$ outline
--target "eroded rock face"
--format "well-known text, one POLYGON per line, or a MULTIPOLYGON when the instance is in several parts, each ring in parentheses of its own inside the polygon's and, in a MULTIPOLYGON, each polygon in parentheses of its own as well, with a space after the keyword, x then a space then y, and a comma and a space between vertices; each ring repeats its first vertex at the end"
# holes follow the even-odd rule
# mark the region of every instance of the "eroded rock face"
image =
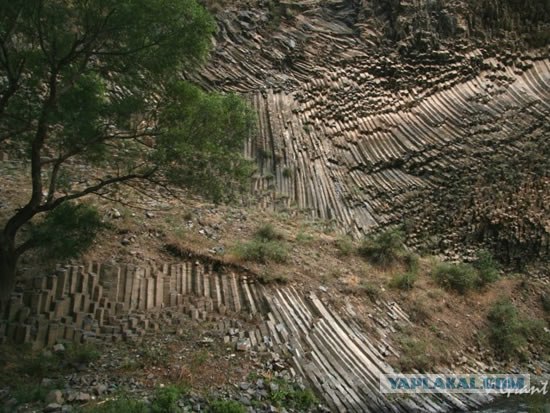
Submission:
POLYGON ((456 251, 459 245, 483 242, 506 261, 520 264, 527 259, 549 256, 548 147, 550 105, 550 64, 548 47, 530 50, 519 48, 520 41, 480 40, 490 34, 482 31, 464 2, 394 2, 381 0, 370 2, 339 1, 278 3, 268 2, 247 9, 224 11, 218 15, 219 29, 211 62, 195 79, 207 87, 246 94, 258 112, 258 131, 246 146, 246 154, 257 159, 259 171, 253 188, 266 206, 294 206, 311 210, 316 217, 334 220, 342 231, 358 235, 393 224, 406 224, 410 243, 432 250, 456 251))

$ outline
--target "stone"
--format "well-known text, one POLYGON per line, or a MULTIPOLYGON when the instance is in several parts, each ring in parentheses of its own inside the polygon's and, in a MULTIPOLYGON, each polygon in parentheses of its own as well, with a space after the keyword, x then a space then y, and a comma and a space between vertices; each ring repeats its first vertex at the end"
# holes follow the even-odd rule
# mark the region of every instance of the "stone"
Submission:
POLYGON ((78 392, 75 397, 74 400, 75 401, 83 403, 91 400, 91 398, 90 394, 82 392, 78 392))
POLYGON ((60 412, 63 410, 63 406, 61 404, 55 403, 51 403, 47 405, 43 410, 44 413, 59 412, 60 412))
POLYGON ((92 388, 92 393, 97 396, 100 396, 104 394, 107 390, 107 386, 103 384, 98 384, 93 387, 92 388))
POLYGON ((250 338, 244 338, 239 340, 238 341, 236 347, 237 350, 240 351, 249 351, 251 348, 250 338))
POLYGON ((57 404, 61 405, 64 401, 62 392, 59 390, 52 390, 47 394, 45 398, 45 402, 48 404, 57 404))
POLYGON ((64 345, 61 343, 59 343, 53 346, 53 351, 56 353, 64 352, 66 350, 64 345))
POLYGON ((241 398, 240 396, 239 402, 245 406, 250 406, 251 404, 251 400, 246 396, 242 396, 241 398))
POLYGON ((199 344, 203 346, 208 346, 214 343, 214 339, 209 337, 204 337, 199 341, 198 345, 199 344))

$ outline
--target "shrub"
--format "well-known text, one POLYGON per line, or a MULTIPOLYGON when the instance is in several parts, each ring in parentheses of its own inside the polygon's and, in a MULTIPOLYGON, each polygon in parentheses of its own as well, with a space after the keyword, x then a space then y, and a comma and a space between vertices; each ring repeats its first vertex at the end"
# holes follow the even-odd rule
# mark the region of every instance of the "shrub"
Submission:
POLYGON ((526 344, 526 340, 523 334, 523 327, 516 308, 508 299, 500 299, 494 303, 488 314, 489 328, 489 341, 499 357, 504 359, 508 359, 517 356, 521 354, 520 350, 526 344))
POLYGON ((268 223, 263 225, 258 228, 254 234, 254 237, 259 240, 267 241, 271 241, 278 240, 282 239, 282 235, 276 231, 272 225, 268 223))
POLYGON ((363 281, 360 285, 361 290, 372 300, 370 301, 375 301, 380 297, 381 291, 380 287, 377 285, 373 283, 367 281, 363 281))
POLYGON ((314 394, 310 389, 305 389, 303 390, 296 390, 293 395, 292 399, 293 399, 292 405, 300 411, 306 411, 311 408, 317 403, 317 399, 314 394))
POLYGON ((417 273, 417 272, 419 268, 419 256, 415 254, 411 253, 408 253, 404 255, 403 259, 404 263, 407 268, 408 271, 412 273, 417 273))
POLYGON ((209 409, 209 413, 246 413, 246 408, 241 404, 235 401, 231 400, 217 400, 210 404, 209 409))
POLYGON ((314 236, 303 231, 299 231, 297 235, 296 236, 296 242, 300 244, 307 244, 312 242, 313 240, 314 242, 314 236))
POLYGON ((277 262, 285 262, 288 257, 288 253, 286 245, 282 241, 282 235, 275 230, 271 224, 264 224, 255 231, 253 239, 245 243, 240 243, 235 246, 234 251, 237 256, 244 260, 257 262, 265 264, 270 261, 277 262))
POLYGON ((285 262, 288 257, 288 252, 286 246, 279 241, 273 241, 253 240, 248 242, 239 244, 235 247, 235 254, 242 259, 249 261, 253 261, 265 264, 270 261, 277 262, 285 262))
POLYGON ((38 355, 27 358, 23 360, 19 369, 24 374, 26 374, 32 377, 36 377, 40 378, 44 377, 50 373, 58 367, 57 360, 51 355, 44 353, 39 353, 38 355))
POLYGON ((36 245, 45 256, 54 259, 64 259, 77 257, 91 246, 98 232, 102 230, 106 226, 101 221, 101 217, 95 208, 89 205, 66 202, 48 213, 44 220, 36 224, 32 225, 29 232, 32 245, 36 245), (63 237, 58 235, 63 233, 63 237))
POLYGON ((402 347, 402 353, 399 359, 399 366, 405 372, 413 370, 426 371, 431 365, 430 359, 428 355, 426 342, 409 338, 405 338, 401 341, 402 347))
POLYGON ((541 320, 524 318, 520 317, 517 309, 509 299, 505 298, 501 298, 494 303, 489 312, 487 317, 489 322, 489 339, 492 346, 500 358, 507 359, 526 356, 522 349, 526 346, 528 339, 530 339, 547 354, 550 349, 550 335, 545 331, 546 323, 541 320))
POLYGON ((390 287, 399 289, 404 290, 411 290, 413 287, 417 277, 416 273, 410 271, 405 273, 396 275, 390 282, 390 287))
POLYGON ((437 283, 445 288, 454 290, 462 294, 464 294, 478 284, 479 280, 479 276, 476 270, 472 265, 463 263, 454 264, 448 263, 439 263, 433 271, 433 275, 437 283))
POLYGON ((344 257, 344 256, 348 256, 353 252, 353 248, 354 246, 352 240, 348 237, 341 237, 336 240, 335 243, 338 253, 338 255, 344 257))
POLYGON ((97 360, 100 356, 100 352, 95 345, 88 343, 83 344, 76 344, 70 345, 67 349, 65 356, 67 361, 72 364, 84 364, 86 365, 92 362, 97 360))
POLYGON ((426 306, 420 300, 416 299, 409 304, 408 309, 408 313, 409 317, 412 322, 421 324, 426 322, 430 319, 432 314, 426 306))
POLYGON ((477 269, 479 277, 478 285, 483 286, 492 283, 499 279, 499 275, 497 265, 492 256, 488 251, 482 250, 478 252, 477 257, 473 264, 473 266, 477 269))
POLYGON ((166 386, 168 387, 159 388, 156 390, 151 406, 151 413, 175 413, 180 411, 179 407, 177 403, 181 397, 183 393, 182 389, 176 386, 166 386))
POLYGON ((403 253, 404 249, 404 233, 400 230, 395 228, 387 230, 376 236, 366 238, 358 250, 359 254, 373 263, 382 267, 388 267, 398 260, 403 253))
POLYGON ((257 275, 257 279, 261 284, 265 285, 273 283, 280 284, 284 284, 288 283, 288 276, 284 274, 280 273, 274 273, 271 271, 264 270, 266 271, 263 271, 257 275))
POLYGON ((316 397, 310 389, 302 389, 297 384, 288 382, 278 378, 270 387, 269 399, 277 407, 297 409, 299 411, 306 411, 312 407, 317 401, 316 397))
POLYGON ((13 397, 17 400, 18 404, 23 404, 32 402, 43 401, 51 389, 52 388, 42 386, 38 384, 29 383, 25 383, 16 387, 13 392, 13 397))

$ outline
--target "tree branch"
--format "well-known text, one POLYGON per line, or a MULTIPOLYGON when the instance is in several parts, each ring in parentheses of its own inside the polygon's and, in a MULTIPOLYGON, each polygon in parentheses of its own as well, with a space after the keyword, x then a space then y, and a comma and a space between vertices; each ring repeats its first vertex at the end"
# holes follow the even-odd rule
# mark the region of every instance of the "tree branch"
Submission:
POLYGON ((25 59, 21 59, 14 72, 14 70, 10 62, 10 58, 3 39, 0 43, 0 61, 6 70, 8 82, 8 86, 0 98, 0 117, 4 112, 6 107, 9 100, 17 91, 19 87, 19 82, 25 63, 25 59))
POLYGON ((32 238, 27 240, 17 247, 16 248, 14 252, 15 256, 18 258, 27 251, 34 248, 38 246, 38 244, 32 238))
POLYGON ((80 198, 92 193, 96 193, 106 187, 115 183, 118 183, 136 179, 148 179, 157 171, 158 167, 153 167, 152 169, 143 174, 130 174, 122 176, 119 176, 102 181, 97 184, 78 192, 61 197, 46 203, 37 208, 37 212, 46 212, 55 208, 64 202, 80 198))
MULTIPOLYGON (((12 138, 18 135, 31 130, 32 129, 28 126, 24 127, 26 128, 17 129, 19 130, 14 130, 7 132, 3 135, 0 135, 0 143, 1 143, 9 138, 12 138)), ((0 114, 1 116, 1 112, 0 114)))
POLYGON ((146 208, 139 206, 134 203, 129 203, 122 201, 123 200, 113 198, 104 194, 96 193, 94 195, 107 200, 111 202, 120 204, 121 205, 129 208, 138 209, 144 211, 149 211, 150 209, 151 208, 146 208))
POLYGON ((55 162, 54 167, 53 165, 50 181, 48 192, 46 200, 47 203, 52 201, 56 190, 57 184, 57 178, 61 167, 64 161, 70 157, 70 155, 64 158, 59 158, 57 162, 55 162))
POLYGON ((182 198, 177 194, 175 192, 169 185, 163 182, 157 180, 151 179, 150 178, 151 183, 152 183, 159 186, 165 190, 166 190, 168 194, 172 196, 173 198, 178 200, 183 203, 185 203, 183 198, 182 198))
POLYGON ((48 117, 52 109, 54 108, 57 97, 57 72, 52 70, 48 84, 49 94, 43 105, 41 115, 37 127, 35 137, 32 143, 31 152, 31 167, 32 189, 32 194, 28 206, 31 208, 35 208, 40 204, 42 197, 42 179, 41 175, 42 169, 41 152, 47 136, 48 130, 48 117))

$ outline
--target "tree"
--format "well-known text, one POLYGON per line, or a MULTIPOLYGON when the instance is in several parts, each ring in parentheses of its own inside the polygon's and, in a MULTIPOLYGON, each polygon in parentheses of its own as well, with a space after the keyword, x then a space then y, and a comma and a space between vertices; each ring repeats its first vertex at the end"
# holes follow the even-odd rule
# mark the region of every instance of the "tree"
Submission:
POLYGON ((219 199, 243 183, 251 165, 241 156, 243 140, 249 136, 253 122, 251 109, 238 96, 207 93, 183 79, 183 74, 197 68, 207 56, 215 26, 212 17, 194 0, 0 0, 0 148, 18 155, 29 163, 32 191, 28 201, 7 220, 0 234, 0 301, 5 300, 14 288, 17 259, 27 250, 37 245, 37 239, 32 238, 33 231, 20 231, 39 215, 51 213, 60 206, 91 194, 104 194, 116 183, 134 180, 171 181, 219 199), (71 181, 74 165, 88 165, 90 176, 84 184, 71 181))

